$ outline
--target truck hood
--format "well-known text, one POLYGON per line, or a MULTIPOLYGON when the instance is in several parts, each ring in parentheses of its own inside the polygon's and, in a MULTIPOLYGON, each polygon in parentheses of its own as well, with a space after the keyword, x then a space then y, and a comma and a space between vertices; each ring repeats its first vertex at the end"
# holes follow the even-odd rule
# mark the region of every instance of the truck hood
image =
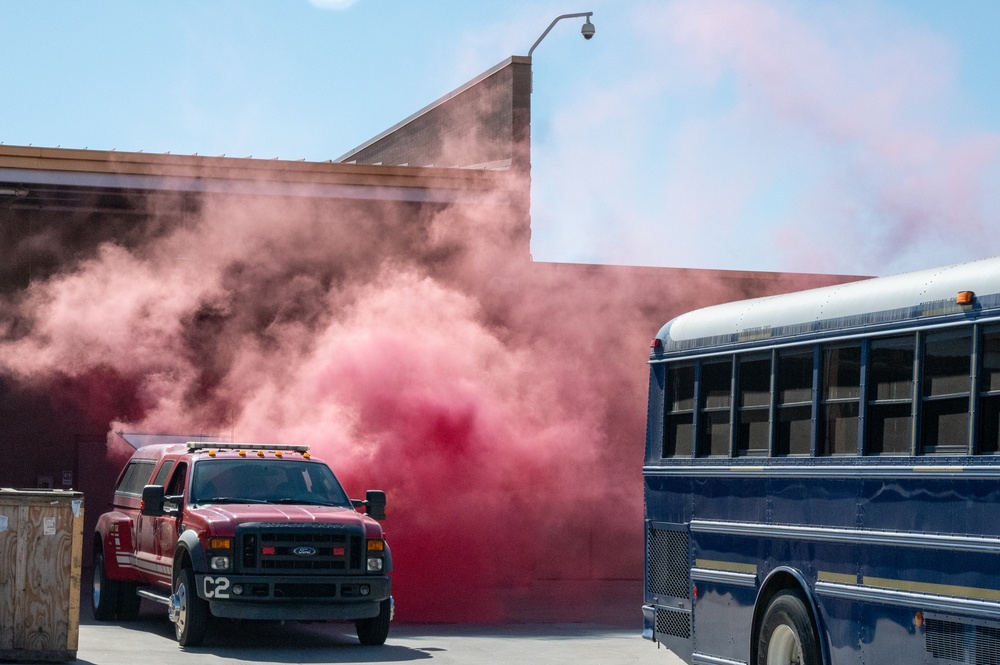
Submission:
POLYGON ((350 508, 308 505, 264 504, 208 504, 188 509, 188 522, 201 521, 209 534, 222 536, 234 534, 236 525, 254 522, 277 523, 322 524, 337 524, 359 526, 365 530, 368 538, 380 538, 381 529, 376 522, 350 508))

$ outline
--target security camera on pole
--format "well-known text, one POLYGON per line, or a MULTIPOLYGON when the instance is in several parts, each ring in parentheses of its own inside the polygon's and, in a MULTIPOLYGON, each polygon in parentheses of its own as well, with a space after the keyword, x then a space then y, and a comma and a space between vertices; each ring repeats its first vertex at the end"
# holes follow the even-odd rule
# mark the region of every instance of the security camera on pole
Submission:
POLYGON ((546 29, 534 43, 528 51, 528 57, 530 58, 534 50, 544 38, 551 30, 557 22, 563 19, 583 17, 587 19, 581 29, 582 36, 588 41, 593 38, 596 30, 590 19, 594 12, 584 12, 582 13, 576 13, 560 15, 554 19, 546 29))

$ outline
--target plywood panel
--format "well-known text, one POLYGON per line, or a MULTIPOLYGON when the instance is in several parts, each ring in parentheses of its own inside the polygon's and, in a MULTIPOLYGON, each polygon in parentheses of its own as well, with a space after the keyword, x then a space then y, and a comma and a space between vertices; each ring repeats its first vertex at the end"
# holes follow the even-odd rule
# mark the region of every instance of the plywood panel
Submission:
POLYGON ((13 649, 14 619, 15 604, 18 596, 16 586, 17 556, 17 531, 16 526, 18 519, 19 507, 15 505, 8 505, 0 504, 0 527, 6 526, 5 530, 0 533, 0 651, 13 649))
POLYGON ((68 634, 69 594, 72 533, 71 513, 67 518, 68 511, 58 506, 35 505, 22 509, 25 519, 21 526, 19 549, 24 549, 25 578, 15 623, 15 646, 23 649, 43 651, 58 645, 65 645, 68 634))
POLYGON ((69 600, 69 624, 66 645, 67 649, 74 653, 78 650, 81 578, 82 572, 82 547, 84 532, 84 509, 82 496, 74 511, 71 503, 72 523, 72 532, 69 600))
POLYGON ((78 639, 79 593, 83 514, 81 494, 66 492, 34 492, 14 493, 0 490, 0 515, 7 516, 7 530, 0 534, 0 659, 67 660, 75 658, 78 639))

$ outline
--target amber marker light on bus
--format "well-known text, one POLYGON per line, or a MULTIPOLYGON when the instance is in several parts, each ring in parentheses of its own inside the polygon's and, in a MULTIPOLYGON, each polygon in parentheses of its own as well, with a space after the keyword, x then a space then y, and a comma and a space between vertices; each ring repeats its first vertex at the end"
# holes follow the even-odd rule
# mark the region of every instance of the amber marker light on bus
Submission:
POLYGON ((972 304, 976 294, 972 291, 959 291, 956 297, 956 304, 963 305, 967 305, 972 304))
POLYGON ((279 458, 283 457, 283 455, 282 451, 278 450, 280 451, 276 451, 274 454, 275 457, 279 458))

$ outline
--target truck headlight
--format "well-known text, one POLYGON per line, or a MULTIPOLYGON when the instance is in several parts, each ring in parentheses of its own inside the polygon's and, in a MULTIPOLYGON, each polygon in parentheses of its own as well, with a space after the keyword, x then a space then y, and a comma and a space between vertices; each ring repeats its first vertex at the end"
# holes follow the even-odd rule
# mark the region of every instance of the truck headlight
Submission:
POLYGON ((226 556, 213 556, 210 560, 210 568, 215 571, 225 571, 230 569, 231 563, 230 557, 226 556))
POLYGON ((378 557, 371 557, 367 559, 367 572, 381 572, 383 569, 383 559, 378 557))

